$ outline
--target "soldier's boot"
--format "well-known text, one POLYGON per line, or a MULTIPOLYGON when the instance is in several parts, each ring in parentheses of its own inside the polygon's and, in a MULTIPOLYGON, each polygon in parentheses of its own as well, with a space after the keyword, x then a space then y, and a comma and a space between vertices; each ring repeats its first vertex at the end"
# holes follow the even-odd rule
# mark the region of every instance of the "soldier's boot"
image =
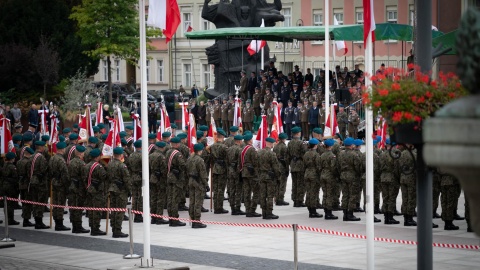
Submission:
POLYGON ((354 217, 353 210, 349 211, 347 211, 347 220, 345 221, 360 221, 361 219, 355 216, 354 217))
POLYGON ((178 207, 178 211, 189 211, 189 207, 188 207, 184 204, 180 203, 178 207))
POLYGON ((102 231, 99 229, 93 229, 92 227, 91 234, 90 232, 91 236, 102 236, 106 235, 106 232, 102 231))
POLYGON ((347 221, 347 211, 345 208, 343 211, 343 221, 347 221))
POLYGON ((289 205, 289 203, 284 201, 285 200, 277 200, 276 203, 277 206, 284 206, 289 205))
POLYGON ((305 203, 303 201, 299 201, 298 203, 298 207, 307 207, 305 203))
POLYGON ((417 226, 417 223, 414 221, 412 216, 410 215, 404 215, 404 226, 417 226))
POLYGON ((169 226, 172 227, 177 227, 186 226, 186 223, 182 222, 178 220, 169 220, 169 226))
POLYGON ((156 224, 157 220, 157 218, 156 217, 152 217, 151 220, 151 224, 156 224))
POLYGON ((325 209, 325 220, 334 220, 338 219, 338 217, 332 214, 332 210, 325 209))
POLYGON ((193 222, 192 224, 192 228, 198 229, 201 228, 206 228, 207 226, 207 225, 200 222, 193 222))
POLYGON ((32 223, 31 223, 29 219, 25 218, 24 217, 23 223, 23 227, 33 227, 36 225, 32 223))
POLYGON ((240 207, 237 207, 235 211, 236 211, 236 215, 245 215, 247 214, 243 211, 242 211, 240 207))
POLYGON ((260 217, 263 215, 255 212, 256 211, 250 211, 252 212, 247 212, 246 215, 246 217, 260 217))
POLYGON ((231 215, 238 215, 236 211, 235 207, 232 206, 231 209, 231 215))
POLYGON ((375 204, 374 209, 374 214, 383 214, 383 213, 380 208, 379 205, 380 204, 375 204))
MULTIPOLYGON (((402 213, 397 210, 398 209, 395 209, 393 215, 396 216, 402 216, 402 213)), ((393 219, 393 216, 392 217, 393 219)))
POLYGON ((435 211, 433 213, 433 219, 440 218, 442 217, 435 211))
POLYGON ((114 238, 125 238, 129 236, 129 235, 124 233, 120 231, 117 231, 113 233, 112 236, 114 238))
POLYGON ((156 223, 156 225, 160 225, 169 224, 169 221, 162 218, 157 218, 156 223))
POLYGON ((374 216, 374 223, 378 223, 382 221, 374 216))
POLYGON ((266 216, 267 218, 267 214, 265 210, 263 208, 262 211, 262 217, 263 219, 267 219, 266 216))
POLYGON ((64 226, 63 221, 64 220, 56 219, 55 220, 55 231, 69 231, 71 228, 64 226))
POLYGON ((390 225, 398 224, 401 223, 393 218, 393 213, 386 213, 385 216, 385 222, 383 223, 390 225))
POLYGON ((445 230, 458 230, 459 228, 459 227, 454 225, 452 220, 448 221, 445 221, 444 231, 445 230))
POLYGON ((41 217, 39 218, 35 218, 35 229, 49 229, 50 227, 44 224, 41 217))
POLYGON ((293 207, 300 207, 297 205, 299 205, 298 201, 294 201, 294 203, 293 207))
POLYGON ((316 211, 316 207, 308 207, 309 214, 309 218, 321 218, 324 216, 320 214, 316 211))
POLYGON ((223 208, 219 209, 218 209, 214 211, 214 214, 225 214, 229 213, 229 211, 223 208))
POLYGON ((468 219, 466 219, 467 225, 467 232, 473 232, 472 228, 471 227, 470 220, 468 219))
POLYGON ((356 208, 352 211, 357 212, 365 212, 364 209, 363 210, 360 206, 360 203, 356 203, 356 208))
POLYGON ((81 224, 77 224, 73 226, 72 234, 73 233, 79 234, 84 233, 90 233, 90 230, 83 228, 82 224, 80 223, 81 224))
POLYGON ((464 220, 465 218, 466 217, 459 216, 457 213, 457 211, 455 211, 454 218, 454 220, 464 220))
POLYGON ((12 213, 8 215, 8 225, 18 225, 21 223, 19 222, 15 220, 14 221, 14 216, 13 211, 12 213))
POLYGON ((432 228, 438 228, 439 226, 437 224, 433 223, 432 224, 432 228))
POLYGON ((143 223, 143 216, 139 214, 135 214, 134 221, 134 223, 143 223))
POLYGON ((266 215, 267 219, 278 219, 279 217, 278 215, 272 214, 274 213, 270 210, 271 211, 268 211, 266 215))
POLYGON ((208 212, 210 211, 202 206, 201 208, 201 212, 204 213, 208 212))

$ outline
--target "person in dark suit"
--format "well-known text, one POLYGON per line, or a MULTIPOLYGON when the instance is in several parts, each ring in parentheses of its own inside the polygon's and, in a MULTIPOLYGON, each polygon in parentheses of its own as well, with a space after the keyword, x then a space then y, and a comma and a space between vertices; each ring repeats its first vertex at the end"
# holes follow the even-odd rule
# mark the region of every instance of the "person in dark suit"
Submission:
POLYGON ((255 72, 251 72, 251 75, 249 79, 248 80, 248 89, 249 95, 248 99, 253 99, 253 95, 255 94, 255 89, 257 86, 257 79, 256 74, 255 72))
POLYGON ((288 108, 287 106, 284 110, 284 127, 285 133, 287 134, 289 141, 291 138, 291 133, 292 125, 294 121, 294 116, 295 108, 291 105, 293 105, 291 101, 288 102, 288 108))
POLYGON ((318 127, 318 124, 319 110, 317 101, 314 101, 312 106, 309 111, 308 120, 309 126, 311 131, 312 130, 318 127))
POLYGON ((28 113, 28 118, 29 124, 33 124, 37 126, 38 126, 39 116, 38 117, 38 112, 36 104, 32 104, 31 107, 31 108, 28 113))
POLYGON ((248 96, 248 80, 246 76, 246 72, 243 70, 241 71, 240 88, 239 93, 242 100, 243 101, 245 102, 247 100, 248 96))
POLYGON ((291 92, 290 99, 292 102, 294 107, 298 106, 297 105, 297 102, 301 100, 300 93, 301 95, 301 91, 298 89, 298 85, 297 84, 293 84, 293 91, 291 92))
MULTIPOLYGON (((195 99, 191 99, 191 102, 190 113, 193 114, 195 121, 195 123, 198 123, 198 106, 196 105, 196 101, 195 99)), ((187 127, 183 127, 181 128, 185 128, 187 127)))
POLYGON ((282 86, 279 82, 278 77, 274 77, 273 80, 273 82, 271 86, 271 90, 274 95, 277 94, 277 96, 280 96, 281 92, 281 88, 282 86))
POLYGON ((287 104, 290 99, 291 88, 290 88, 288 80, 284 80, 283 82, 283 86, 281 88, 279 97, 282 103, 287 104))
POLYGON ((309 82, 311 86, 312 85, 313 85, 314 76, 313 75, 311 72, 311 69, 309 68, 307 68, 307 73, 305 75, 305 82, 309 82))
POLYGON ((206 125, 206 111, 207 109, 205 105, 204 106, 204 101, 200 101, 200 105, 199 105, 197 113, 198 121, 196 122, 198 126, 202 125, 206 125))

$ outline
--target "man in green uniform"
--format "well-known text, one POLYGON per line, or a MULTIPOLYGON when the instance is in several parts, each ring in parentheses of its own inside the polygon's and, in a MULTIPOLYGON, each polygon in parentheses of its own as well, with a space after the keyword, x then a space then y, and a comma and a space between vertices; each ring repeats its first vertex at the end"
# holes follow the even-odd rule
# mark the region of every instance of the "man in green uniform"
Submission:
POLYGON ((84 156, 84 159, 85 163, 91 163, 89 162, 93 159, 89 154, 91 150, 96 149, 96 145, 98 144, 99 139, 93 136, 92 136, 88 138, 88 144, 85 146, 86 148, 84 156))
POLYGON ((68 146, 66 148, 64 155, 67 165, 69 165, 71 161, 74 157, 75 148, 77 144, 78 140, 78 134, 74 133, 70 133, 69 138, 68 146))
POLYGON ((345 138, 346 136, 346 125, 348 122, 348 116, 346 112, 344 111, 344 107, 341 103, 339 106, 339 111, 336 116, 337 118, 338 127, 340 131, 342 138, 345 138))
POLYGON ((276 186, 276 196, 275 194, 276 201, 276 205, 279 206, 289 205, 289 203, 284 200, 286 190, 287 180, 289 173, 289 167, 287 163, 287 147, 285 142, 288 137, 286 133, 280 133, 279 136, 279 142, 274 146, 273 151, 275 152, 277 159, 279 163, 280 170, 280 174, 277 176, 278 182, 276 186))
POLYGON ((224 138, 227 134, 221 129, 217 129, 217 135, 216 142, 210 147, 210 151, 213 163, 212 174, 213 172, 213 189, 214 211, 215 214, 224 214, 229 212, 223 208, 224 195, 226 186, 227 178, 227 147, 224 143, 224 138))
MULTIPOLYGON (((197 131, 197 141, 203 144, 204 145, 204 149, 206 149, 208 145, 207 132, 208 134, 208 127, 206 126, 200 126, 199 131, 197 131)), ((206 167, 207 175, 210 175, 211 161, 211 159, 209 151, 205 150, 203 150, 201 156, 204 161, 205 167, 206 167)), ((210 195, 209 197, 208 192, 207 190, 205 193, 204 199, 210 199, 210 195)), ((202 206, 202 212, 207 212, 209 211, 202 206)))
POLYGON ((457 179, 452 175, 445 172, 437 168, 437 172, 438 172, 440 176, 441 190, 441 201, 442 213, 441 215, 442 219, 445 223, 444 230, 457 230, 460 228, 453 224, 458 204, 458 193, 462 191, 459 183, 457 179))
MULTIPOLYGON (((56 144, 57 152, 50 160, 48 164, 49 172, 49 176, 52 181, 53 197, 53 205, 65 205, 67 197, 68 190, 70 183, 68 169, 64 158, 64 154, 66 146, 66 142, 59 142, 56 144)), ((64 208, 54 207, 53 210, 53 218, 55 221, 55 231, 67 231, 72 229, 63 225, 64 208)))
POLYGON ((397 182, 399 184, 399 177, 397 173, 399 171, 396 167, 396 163, 392 156, 399 155, 398 150, 396 149, 392 149, 392 155, 391 155, 389 150, 392 146, 387 141, 386 146, 386 150, 382 153, 380 157, 381 179, 382 186, 383 204, 384 214, 385 218, 384 223, 387 224, 399 224, 399 222, 393 218, 396 207, 397 182))
POLYGON ((241 210, 241 205, 242 183, 239 173, 237 170, 239 161, 240 154, 242 150, 242 144, 243 136, 238 134, 234 136, 234 144, 227 149, 228 178, 229 194, 229 202, 231 207, 232 215, 245 215, 246 213, 241 210))
MULTIPOLYGON (((69 205, 74 206, 81 207, 85 206, 86 192, 86 185, 85 181, 82 177, 84 172, 85 163, 83 160, 85 150, 85 146, 77 145, 74 151, 74 157, 72 158, 68 167, 68 171, 71 183, 69 189, 69 194, 68 198, 69 202, 69 205)), ((70 211, 70 220, 73 226, 72 233, 88 233, 91 231, 83 228, 82 223, 82 210, 72 209, 70 211)))
POLYGON ((238 165, 238 170, 241 174, 243 182, 243 186, 244 202, 246 210, 246 217, 259 217, 263 215, 255 212, 257 206, 258 194, 258 155, 254 147, 252 146, 253 142, 253 136, 250 132, 244 135, 244 140, 245 146, 242 150, 240 154, 238 165))
POLYGON ((309 218, 320 218, 324 216, 317 213, 316 209, 317 207, 317 199, 319 195, 319 183, 321 179, 320 174, 322 166, 320 156, 316 149, 318 148, 319 140, 315 138, 311 138, 308 143, 308 151, 306 151, 303 157, 304 164, 305 168, 304 179, 306 194, 306 205, 308 208, 309 214, 309 218))
POLYGON ((230 133, 229 137, 225 139, 223 143, 227 148, 230 147, 235 144, 234 136, 238 134, 239 130, 240 129, 236 126, 231 126, 230 129, 230 133))
POLYGON ((251 102, 252 101, 248 100, 246 102, 246 106, 247 107, 243 108, 242 116, 243 130, 253 130, 253 124, 255 113, 253 107, 251 106, 251 102))
POLYGON ((199 143, 194 145, 194 154, 189 157, 186 163, 186 167, 189 178, 189 184, 188 182, 189 190, 189 215, 191 220, 198 221, 192 223, 192 228, 204 228, 208 227, 200 222, 201 216, 201 209, 203 205, 204 193, 208 184, 208 177, 203 159, 201 158, 201 154, 204 148, 203 143, 199 143))
MULTIPOLYGON (((150 181, 150 197, 151 213, 158 215, 163 215, 164 205, 166 193, 167 164, 165 156, 164 151, 166 143, 162 141, 160 142, 156 142, 155 145, 156 150, 149 155, 150 181)), ((156 217, 152 217, 151 224, 155 224, 159 225, 164 224, 168 224, 169 222, 162 218, 156 217)))
MULTIPOLYGON (((142 181, 142 140, 138 140, 134 142, 135 152, 131 154, 128 158, 125 163, 129 171, 130 176, 132 180, 132 210, 143 211, 142 181)), ((135 223, 139 223, 143 222, 143 217, 139 214, 135 214, 134 221, 135 223)))
POLYGON ((274 138, 269 137, 266 140, 265 148, 258 151, 259 175, 260 204, 262 209, 262 213, 263 219, 278 219, 278 216, 273 214, 273 198, 275 197, 276 185, 276 181, 281 172, 276 155, 272 150, 275 142, 274 138))
POLYGON ((323 189, 324 193, 323 195, 325 199, 324 207, 325 215, 325 220, 334 220, 339 218, 333 215, 332 213, 334 206, 335 194, 335 190, 337 186, 337 180, 339 176, 336 155, 332 152, 332 148, 336 142, 332 139, 328 139, 323 142, 326 148, 325 152, 321 156, 321 169, 320 179, 322 183, 324 183, 323 189))
MULTIPOLYGON (((101 157, 101 153, 99 149, 94 149, 89 152, 90 162, 85 166, 83 170, 84 180, 87 184, 86 186, 87 192, 87 198, 90 207, 99 208, 105 207, 106 203, 106 194, 108 187, 108 180, 105 168, 99 163, 101 157)), ((91 229, 91 236, 99 236, 106 235, 106 232, 100 230, 101 212, 97 211, 88 211, 89 217, 89 221, 91 229)))
MULTIPOLYGON (((29 183, 29 172, 27 172, 27 167, 31 162, 31 157, 34 153, 34 150, 27 146, 23 148, 22 147, 23 153, 21 158, 16 165, 19 178, 19 182, 20 198, 23 200, 31 200, 31 196, 28 191, 29 183)), ((33 208, 31 204, 22 204, 22 209, 23 227, 32 227, 36 225, 32 223, 31 224, 30 219, 32 215, 32 210, 33 208)))
POLYGON ((400 158, 396 161, 398 164, 396 167, 397 172, 396 174, 400 176, 400 180, 402 195, 402 203, 401 210, 404 215, 404 226, 415 226, 418 224, 412 219, 415 214, 416 202, 416 172, 415 168, 416 166, 415 162, 416 158, 416 150, 411 148, 411 154, 408 149, 404 149, 401 153, 400 158))
MULTIPOLYGON (((2 178, 0 184, 2 187, 3 194, 0 195, 9 197, 16 198, 19 180, 18 173, 17 169, 14 163, 16 156, 14 152, 8 152, 5 156, 5 162, 1 172, 2 178)), ((14 213, 16 202, 12 201, 7 201, 7 208, 8 210, 7 214, 8 218, 8 225, 19 225, 20 223, 14 220, 14 213)))
POLYGON ((339 166, 340 174, 340 179, 342 183, 342 205, 344 209, 344 214, 343 221, 360 221, 360 218, 358 218, 353 215, 353 211, 355 208, 357 193, 356 186, 354 182, 358 181, 356 169, 357 165, 360 163, 358 155, 353 151, 353 147, 354 139, 350 137, 344 140, 345 150, 341 151, 338 157, 339 166))
MULTIPOLYGON (((167 185, 168 183, 167 191, 168 197, 167 199, 168 215, 173 218, 179 218, 178 209, 178 203, 179 193, 182 192, 182 182, 184 178, 185 168, 185 164, 186 160, 182 153, 178 150, 180 143, 180 138, 175 137, 170 140, 171 144, 171 149, 167 151, 166 157, 167 163, 167 185)), ((169 222, 171 227, 185 226, 186 224, 178 220, 170 219, 169 222)))
MULTIPOLYGON (((36 151, 32 158, 30 163, 27 163, 26 169, 26 173, 29 179, 29 186, 28 191, 30 195, 30 200, 35 202, 46 203, 48 199, 47 172, 48 168, 48 164, 43 154, 45 147, 45 142, 41 141, 35 141, 36 151)), ((47 229, 51 227, 45 225, 42 220, 44 211, 44 206, 34 205, 33 208, 33 214, 35 221, 35 229, 47 229)))
POLYGON ((300 139, 301 135, 301 128, 295 127, 291 130, 293 139, 289 143, 287 149, 288 157, 287 164, 290 164, 290 168, 292 175, 292 199, 294 202, 294 207, 306 207, 303 201, 305 195, 304 178, 304 167, 303 156, 305 153, 305 147, 303 143, 300 139))
MULTIPOLYGON (((181 182, 181 192, 178 193, 179 198, 178 199, 179 205, 178 207, 179 211, 188 211, 189 209, 187 205, 186 204, 186 199, 188 196, 188 176, 185 172, 182 177, 184 177, 181 182)), ((181 133, 176 136, 180 138, 181 142, 178 149, 182 154, 185 158, 185 162, 187 160, 190 155, 190 149, 188 145, 187 139, 188 137, 187 133, 181 133)))

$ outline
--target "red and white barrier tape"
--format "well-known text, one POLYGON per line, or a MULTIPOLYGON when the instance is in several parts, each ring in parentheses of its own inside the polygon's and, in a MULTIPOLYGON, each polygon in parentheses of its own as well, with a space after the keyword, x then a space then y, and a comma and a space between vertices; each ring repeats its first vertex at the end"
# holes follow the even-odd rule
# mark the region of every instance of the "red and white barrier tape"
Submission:
MULTIPOLYGON (((200 222, 206 224, 241 227, 263 228, 291 229, 293 224, 270 224, 248 223, 223 222, 217 221, 192 220, 185 218, 177 218, 154 214, 150 214, 151 217, 188 222, 200 222)), ((301 230, 325 234, 358 239, 368 239, 365 235, 341 232, 313 227, 298 225, 297 228, 301 230)), ((124 212, 128 210, 125 208, 106 208, 86 207, 82 207, 59 205, 51 205, 55 208, 64 208, 76 210, 101 211, 124 212)), ((433 243, 432 247, 459 249, 480 250, 480 245, 453 244, 445 243, 433 243)), ((387 238, 375 237, 374 240, 380 242, 410 245, 416 245, 419 244, 415 241, 393 239, 387 238)), ((7 197, 7 200, 21 202, 23 203, 50 207, 50 204, 30 201, 7 197)), ((143 211, 132 210, 133 214, 143 215, 143 211)))

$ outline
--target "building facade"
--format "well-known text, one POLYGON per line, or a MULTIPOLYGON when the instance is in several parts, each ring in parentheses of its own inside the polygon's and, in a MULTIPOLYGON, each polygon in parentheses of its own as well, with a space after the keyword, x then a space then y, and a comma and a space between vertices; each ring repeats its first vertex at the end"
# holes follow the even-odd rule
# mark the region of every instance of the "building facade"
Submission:
MULTIPOLYGON (((188 90, 195 84, 198 88, 212 87, 215 81, 213 65, 208 64, 205 49, 214 44, 214 40, 188 40, 185 35, 191 25, 192 31, 207 30, 212 29, 216 26, 200 17, 205 0, 177 0, 181 15, 181 23, 177 30, 175 38, 166 45, 164 38, 151 38, 151 50, 147 50, 147 72, 148 90, 177 89, 181 86, 188 90)), ((324 41, 295 41, 291 43, 268 42, 270 49, 269 57, 275 59, 277 68, 285 73, 292 71, 294 66, 298 65, 303 73, 309 67, 316 76, 324 66, 324 41)), ((283 8, 281 12, 285 16, 285 21, 277 23, 277 26, 300 26, 325 25, 324 0, 282 0, 283 8)), ((464 0, 460 1, 432 0, 432 26, 445 33, 455 30, 458 26, 461 13, 471 6, 480 6, 480 0, 464 0)), ((394 23, 415 25, 415 0, 374 0, 375 19, 377 23, 394 23)), ((404 67, 410 50, 413 46, 413 42, 404 42, 395 40, 375 41, 374 54, 374 66, 376 70, 384 62, 387 66, 404 67)), ((363 13, 362 0, 329 0, 330 8, 329 13, 330 25, 334 25, 334 18, 341 24, 363 24, 363 13)), ((353 69, 354 63, 363 66, 365 53, 363 41, 355 42, 346 42, 348 50, 346 54, 335 49, 333 45, 329 44, 331 50, 330 69, 336 65, 353 69)), ((129 64, 124 60, 112 58, 112 82, 140 85, 140 67, 129 64)), ((456 56, 442 56, 437 61, 437 66, 443 71, 455 71, 456 56)), ((106 60, 102 60, 99 67, 99 71, 94 77, 94 81, 107 81, 107 65, 106 60)))

